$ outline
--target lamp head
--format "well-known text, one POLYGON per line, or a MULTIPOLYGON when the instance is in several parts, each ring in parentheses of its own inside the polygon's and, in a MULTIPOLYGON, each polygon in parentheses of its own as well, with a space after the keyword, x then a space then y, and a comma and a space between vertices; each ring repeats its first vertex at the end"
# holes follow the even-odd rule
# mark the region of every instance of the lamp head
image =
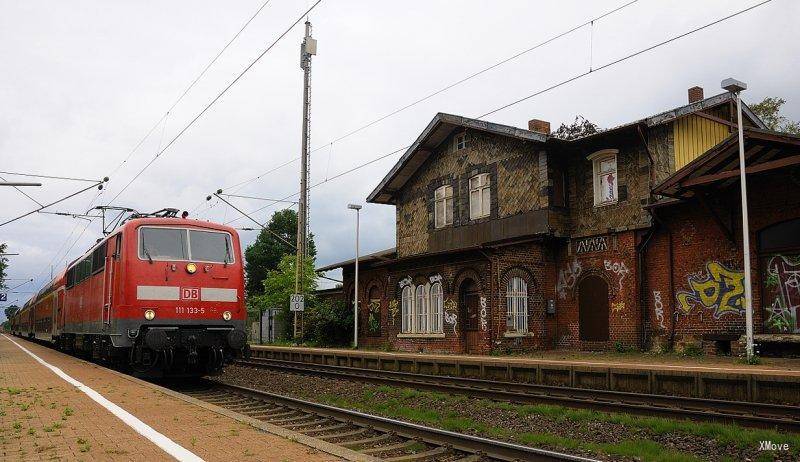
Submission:
POLYGON ((348 204, 348 209, 356 210, 360 210, 362 207, 361 205, 357 204, 348 204))
POLYGON ((732 78, 726 78, 721 83, 721 87, 726 90, 733 93, 737 93, 747 89, 747 84, 732 78))

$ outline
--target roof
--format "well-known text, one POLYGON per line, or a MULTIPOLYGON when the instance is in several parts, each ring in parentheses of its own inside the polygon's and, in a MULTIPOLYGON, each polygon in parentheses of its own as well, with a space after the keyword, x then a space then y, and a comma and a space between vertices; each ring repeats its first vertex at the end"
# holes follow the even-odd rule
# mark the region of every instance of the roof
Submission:
MULTIPOLYGON (((596 137, 615 134, 638 125, 650 127, 659 125, 693 113, 734 101, 734 97, 729 91, 682 106, 573 140, 566 141, 544 134, 515 127, 444 113, 437 114, 367 198, 367 202, 390 204, 395 202, 394 193, 401 189, 440 144, 457 129, 470 129, 533 142, 547 142, 552 141, 565 144, 576 143, 596 137)), ((760 128, 765 129, 766 125, 743 103, 743 113, 760 128)))
MULTIPOLYGON (((386 249, 359 257, 359 264, 383 261, 396 259, 397 254, 395 246, 392 248, 386 249)), ((322 272, 340 268, 346 266, 355 264, 355 258, 330 264, 325 266, 319 267, 315 270, 318 272, 322 272)))
POLYGON ((432 120, 369 196, 366 201, 376 203, 393 203, 393 193, 401 188, 439 145, 457 129, 472 129, 527 141, 544 142, 549 138, 541 133, 506 125, 444 113, 437 113, 432 120))
MULTIPOLYGON (((687 199, 693 197, 700 188, 706 188, 713 185, 724 187, 738 181, 740 173, 739 164, 739 150, 738 133, 734 132, 708 151, 669 177, 653 189, 654 194, 679 199, 687 199)), ((744 145, 746 169, 747 174, 760 173, 800 164, 800 135, 795 135, 750 127, 744 127, 744 145)))

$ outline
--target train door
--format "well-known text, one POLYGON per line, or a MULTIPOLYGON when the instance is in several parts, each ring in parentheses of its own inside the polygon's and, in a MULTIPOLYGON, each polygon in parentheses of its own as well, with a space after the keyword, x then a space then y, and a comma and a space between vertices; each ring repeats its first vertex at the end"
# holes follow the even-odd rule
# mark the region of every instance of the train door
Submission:
POLYGON ((62 288, 57 290, 54 297, 52 321, 52 333, 53 337, 60 336, 64 328, 64 296, 65 290, 62 288))
POLYGON ((111 322, 113 301, 114 296, 118 257, 121 251, 121 234, 117 234, 112 238, 108 240, 105 258, 105 268, 103 288, 103 328, 105 331, 111 322))

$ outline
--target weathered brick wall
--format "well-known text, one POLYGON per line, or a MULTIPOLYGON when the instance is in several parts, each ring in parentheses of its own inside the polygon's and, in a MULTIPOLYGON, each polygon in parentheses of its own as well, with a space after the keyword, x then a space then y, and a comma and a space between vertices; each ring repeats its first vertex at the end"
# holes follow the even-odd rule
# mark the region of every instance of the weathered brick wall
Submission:
POLYGON ((607 249, 579 253, 576 239, 558 248, 557 273, 555 281, 556 319, 557 326, 555 334, 557 346, 562 348, 603 349, 609 348, 618 342, 626 347, 638 347, 640 343, 641 329, 641 314, 638 301, 636 235, 634 231, 601 235, 607 242, 607 249), (598 276, 606 282, 608 289, 608 312, 609 338, 607 342, 586 341, 580 340, 579 311, 579 293, 583 280, 590 276, 598 276))
MULTIPOLYGON (((469 132, 470 142, 466 149, 455 151, 451 137, 444 141, 399 193, 396 214, 397 249, 400 257, 425 253, 428 249, 428 232, 433 229, 433 190, 444 184, 453 184, 454 196, 454 226, 468 226, 474 222, 469 219, 469 178, 478 173, 491 173, 491 216, 487 219, 495 219, 542 208, 547 206, 547 176, 540 173, 540 148, 533 143, 479 132, 469 132)), ((543 163, 546 167, 546 155, 543 163)))
POLYGON ((647 144, 651 155, 653 157, 654 181, 652 186, 659 184, 675 172, 674 143, 674 132, 672 127, 672 123, 665 123, 648 129, 646 133, 647 144))
MULTIPOLYGON (((733 241, 729 239, 707 210, 695 201, 655 210, 663 226, 659 226, 647 250, 647 307, 652 335, 664 343, 674 334, 677 341, 686 338, 707 339, 726 334, 744 334, 744 315, 741 300, 743 285, 741 242, 741 216, 738 185, 734 183, 725 193, 709 203, 724 224, 732 231, 733 241), (670 241, 672 254, 672 263, 670 266, 670 241), (670 275, 674 287, 670 288, 670 275)), ((756 333, 764 332, 764 322, 768 317, 769 300, 762 300, 762 274, 765 270, 757 244, 758 232, 765 227, 789 219, 800 217, 800 175, 788 173, 753 175, 748 178, 752 281, 753 287, 754 329, 756 333)))
POLYGON ((578 152, 571 155, 568 167, 569 201, 571 229, 571 237, 577 237, 595 235, 615 231, 622 231, 650 226, 650 218, 647 213, 643 213, 642 206, 650 197, 649 182, 649 158, 641 140, 632 137, 627 139, 621 138, 606 144, 596 141, 582 147, 578 152), (593 163, 585 158, 600 149, 618 149, 617 161, 618 183, 618 202, 613 205, 594 207, 593 163))

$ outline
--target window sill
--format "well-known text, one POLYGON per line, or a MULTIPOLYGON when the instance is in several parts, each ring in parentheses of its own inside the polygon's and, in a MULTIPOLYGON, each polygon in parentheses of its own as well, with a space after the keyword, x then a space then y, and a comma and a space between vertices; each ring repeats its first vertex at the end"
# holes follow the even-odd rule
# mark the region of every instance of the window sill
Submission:
POLYGON ((399 333, 396 338, 445 338, 445 333, 399 333))
POLYGON ((531 332, 505 332, 502 337, 509 338, 517 338, 528 337, 532 337, 535 335, 531 332))

